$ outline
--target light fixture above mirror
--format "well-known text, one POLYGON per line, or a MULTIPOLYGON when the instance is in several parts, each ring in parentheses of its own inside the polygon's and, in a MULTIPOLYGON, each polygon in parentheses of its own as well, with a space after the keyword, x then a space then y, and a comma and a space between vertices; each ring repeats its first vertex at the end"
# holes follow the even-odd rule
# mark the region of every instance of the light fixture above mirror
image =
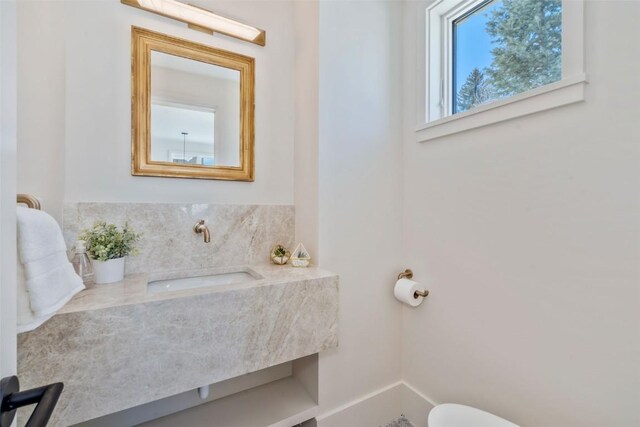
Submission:
POLYGON ((173 0, 121 0, 121 3, 130 6, 148 11, 189 24, 189 28, 213 34, 215 32, 254 43, 261 46, 265 46, 266 40, 266 32, 260 29, 216 14, 208 10, 193 5, 187 4, 173 0))

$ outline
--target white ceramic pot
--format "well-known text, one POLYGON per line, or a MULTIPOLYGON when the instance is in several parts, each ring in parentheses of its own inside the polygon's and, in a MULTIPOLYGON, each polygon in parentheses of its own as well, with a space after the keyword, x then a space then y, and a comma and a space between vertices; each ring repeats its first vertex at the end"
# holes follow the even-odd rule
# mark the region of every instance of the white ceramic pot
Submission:
POLYGON ((95 284, 104 284, 122 281, 124 277, 125 261, 125 257, 108 260, 107 261, 91 260, 95 275, 95 284))

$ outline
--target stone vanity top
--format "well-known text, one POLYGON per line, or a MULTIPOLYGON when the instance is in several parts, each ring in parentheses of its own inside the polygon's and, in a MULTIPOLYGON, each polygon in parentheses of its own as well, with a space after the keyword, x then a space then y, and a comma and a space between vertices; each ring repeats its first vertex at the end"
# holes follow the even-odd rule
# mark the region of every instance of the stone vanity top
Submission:
MULTIPOLYGON (((60 381, 64 382, 65 388, 49 423, 51 427, 71 425, 259 370, 320 352, 338 345, 338 275, 316 268, 296 268, 288 266, 260 265, 248 267, 230 267, 169 272, 157 275, 133 274, 120 283, 96 285, 79 293, 53 317, 35 330, 18 334, 18 374, 24 389, 60 381), (216 274, 243 271, 262 278, 249 282, 153 293, 146 290, 148 281, 216 274)), ((24 425, 26 415, 18 413, 18 425, 24 425)))
POLYGON ((120 282, 108 284, 93 285, 79 293, 58 312, 58 314, 74 313, 155 301, 159 301, 227 291, 262 287, 277 283, 285 283, 316 279, 338 277, 333 273, 314 267, 298 268, 287 265, 282 266, 272 265, 238 266, 202 269, 198 270, 183 270, 154 274, 135 274, 126 276, 124 280, 120 282), (153 293, 147 291, 147 284, 152 281, 188 277, 196 277, 227 273, 231 272, 247 272, 261 278, 244 283, 225 285, 215 285, 204 287, 153 293))

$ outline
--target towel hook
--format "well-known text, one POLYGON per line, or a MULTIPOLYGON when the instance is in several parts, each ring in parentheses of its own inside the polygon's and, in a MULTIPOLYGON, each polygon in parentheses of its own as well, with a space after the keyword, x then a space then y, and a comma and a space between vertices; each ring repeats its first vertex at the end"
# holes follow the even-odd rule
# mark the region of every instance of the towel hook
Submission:
POLYGON ((40 210, 41 206, 40 201, 36 198, 30 195, 26 194, 17 194, 17 203, 20 204, 25 204, 28 208, 40 210))

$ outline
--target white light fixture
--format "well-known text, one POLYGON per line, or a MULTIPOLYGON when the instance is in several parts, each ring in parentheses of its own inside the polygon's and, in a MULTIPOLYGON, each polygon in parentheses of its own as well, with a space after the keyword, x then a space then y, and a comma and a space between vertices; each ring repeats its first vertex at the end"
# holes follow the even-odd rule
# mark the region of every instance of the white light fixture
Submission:
POLYGON ((183 22, 188 24, 190 28, 206 32, 212 34, 216 32, 264 46, 266 41, 266 32, 258 28, 223 17, 205 9, 173 0, 121 0, 121 3, 127 5, 152 12, 167 17, 183 22))

